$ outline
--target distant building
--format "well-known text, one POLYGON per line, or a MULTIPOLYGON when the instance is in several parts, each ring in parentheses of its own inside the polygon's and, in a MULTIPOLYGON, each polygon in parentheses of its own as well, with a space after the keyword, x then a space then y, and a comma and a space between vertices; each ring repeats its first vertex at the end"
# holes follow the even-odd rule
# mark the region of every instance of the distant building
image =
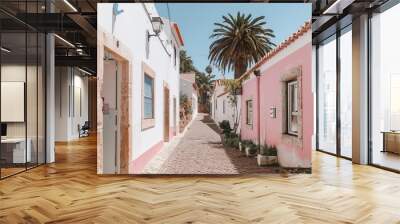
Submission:
POLYGON ((232 129, 234 128, 234 124, 238 122, 237 134, 240 130, 240 120, 241 98, 240 94, 237 97, 238 102, 237 103, 237 109, 232 104, 230 98, 230 94, 225 90, 225 86, 223 84, 224 79, 214 80, 214 90, 210 98, 211 112, 211 116, 214 121, 218 124, 224 120, 228 120, 232 129))
POLYGON ((195 81, 195 74, 196 73, 193 72, 189 73, 181 73, 180 76, 180 96, 186 96, 190 102, 192 110, 191 115, 191 119, 193 119, 197 116, 198 112, 198 88, 195 81))

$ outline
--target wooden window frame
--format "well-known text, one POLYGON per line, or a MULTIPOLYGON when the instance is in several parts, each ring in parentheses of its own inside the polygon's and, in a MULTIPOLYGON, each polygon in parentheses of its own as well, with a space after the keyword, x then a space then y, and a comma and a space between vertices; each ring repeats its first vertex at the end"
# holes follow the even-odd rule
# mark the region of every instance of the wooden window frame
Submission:
POLYGON ((298 130, 296 131, 292 131, 292 126, 293 126, 291 121, 293 116, 297 116, 297 124, 298 126, 299 114, 298 95, 299 95, 298 91, 299 91, 297 78, 294 80, 288 81, 286 84, 287 95, 286 102, 287 111, 286 112, 287 125, 286 129, 288 134, 297 136, 298 134, 298 130), (293 106, 295 105, 292 105, 293 100, 297 100, 296 101, 297 106, 296 111, 293 111, 293 106), (293 95, 292 93, 296 88, 297 93, 293 95), (294 97, 297 99, 292 99, 292 97, 294 97))
POLYGON ((155 127, 156 111, 156 102, 155 104, 156 98, 156 75, 154 71, 146 64, 142 62, 142 94, 141 98, 142 102, 142 114, 141 112, 142 118, 141 120, 142 130, 146 130, 155 127), (145 83, 144 83, 146 75, 151 78, 153 79, 153 87, 152 92, 153 90, 153 99, 152 104, 153 110, 153 114, 152 118, 145 118, 144 113, 144 106, 145 108, 144 101, 145 97, 144 93, 145 83))
POLYGON ((246 101, 246 124, 252 126, 253 124, 253 117, 254 113, 253 106, 253 100, 251 99, 247 100, 246 101), (249 103, 251 103, 251 121, 249 118, 249 103))

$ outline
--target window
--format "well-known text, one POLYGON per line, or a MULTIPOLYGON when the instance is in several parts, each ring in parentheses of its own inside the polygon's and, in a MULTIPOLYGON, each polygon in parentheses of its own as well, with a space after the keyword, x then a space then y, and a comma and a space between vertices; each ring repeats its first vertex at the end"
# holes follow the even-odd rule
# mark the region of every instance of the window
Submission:
POLYGON ((352 157, 352 37, 351 26, 347 26, 349 27, 341 31, 340 42, 339 46, 340 48, 339 53, 340 59, 339 64, 340 62, 340 79, 338 80, 340 87, 339 97, 340 121, 340 152, 341 156, 344 156, 350 158, 352 157))
POLYGON ((287 83, 287 126, 287 130, 289 134, 297 135, 298 131, 298 84, 297 80, 295 81, 291 81, 287 83))
POLYGON ((253 121, 253 109, 252 100, 247 100, 246 103, 246 124, 251 125, 252 125, 253 121))
POLYGON ((397 22, 400 21, 400 3, 380 13, 374 14, 371 20, 371 79, 369 80, 371 87, 369 102, 371 106, 370 115, 371 148, 370 155, 373 164, 389 168, 400 171, 399 161, 400 139, 400 102, 399 98, 400 94, 400 66, 398 54, 400 50, 400 42, 393 36, 400 32, 400 27, 397 22))
POLYGON ((225 114, 225 100, 223 100, 223 114, 225 114))
POLYGON ((148 75, 145 72, 144 79, 144 119, 150 119, 154 118, 154 82, 153 78, 148 75))
POLYGON ((317 126, 318 130, 317 137, 317 146, 319 150, 336 154, 337 150, 337 104, 336 106, 337 98, 337 66, 336 62, 337 58, 337 51, 336 35, 332 36, 318 45, 317 55, 318 71, 317 86, 318 84, 317 97, 317 106, 318 104, 317 113, 318 118, 317 126))

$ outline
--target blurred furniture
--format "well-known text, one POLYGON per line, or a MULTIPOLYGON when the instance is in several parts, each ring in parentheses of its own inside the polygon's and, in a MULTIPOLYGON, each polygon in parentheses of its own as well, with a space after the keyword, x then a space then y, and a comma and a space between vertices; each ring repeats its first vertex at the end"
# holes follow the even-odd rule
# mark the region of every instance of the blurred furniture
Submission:
POLYGON ((4 138, 6 139, 1 139, 1 159, 7 164, 23 164, 27 162, 31 162, 31 147, 32 141, 28 138, 25 142, 25 138, 4 138), (25 147, 26 141, 27 143, 27 147, 25 147))
POLYGON ((87 137, 89 134, 90 127, 89 122, 90 121, 85 121, 84 125, 81 128, 78 124, 79 134, 79 138, 83 137, 87 137))
POLYGON ((400 132, 398 131, 385 131, 387 132, 382 132, 383 134, 383 152, 390 152, 398 154, 400 154, 400 132))

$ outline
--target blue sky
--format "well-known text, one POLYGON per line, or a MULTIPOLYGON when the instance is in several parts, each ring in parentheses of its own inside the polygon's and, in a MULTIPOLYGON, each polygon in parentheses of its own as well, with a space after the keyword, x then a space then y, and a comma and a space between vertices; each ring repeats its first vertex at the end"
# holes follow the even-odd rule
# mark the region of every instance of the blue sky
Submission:
MULTIPOLYGON (((209 47, 212 41, 209 37, 211 35, 215 22, 222 22, 222 16, 229 13, 236 15, 238 11, 246 14, 251 13, 253 17, 262 16, 266 17, 267 27, 273 29, 275 36, 274 43, 278 44, 286 39, 290 35, 298 30, 298 28, 311 19, 311 4, 295 4, 249 3, 169 3, 170 19, 179 25, 185 44, 185 48, 189 56, 191 56, 195 66, 199 71, 203 71, 209 63, 208 57, 209 47)), ((167 3, 156 3, 156 8, 162 17, 168 18, 167 3)), ((215 67, 212 72, 220 79, 220 72, 215 67)), ((227 72, 225 77, 229 78, 233 77, 233 72, 227 72)))

